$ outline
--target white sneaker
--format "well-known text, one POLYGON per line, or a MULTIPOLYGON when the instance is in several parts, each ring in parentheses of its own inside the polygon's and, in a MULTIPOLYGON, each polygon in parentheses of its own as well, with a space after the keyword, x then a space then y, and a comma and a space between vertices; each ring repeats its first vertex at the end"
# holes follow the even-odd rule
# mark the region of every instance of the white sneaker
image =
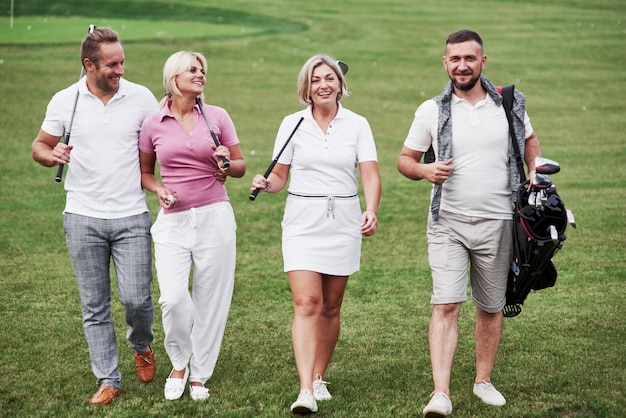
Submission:
POLYGON ((185 385, 189 375, 189 368, 187 367, 183 378, 175 378, 167 377, 164 390, 164 395, 167 400, 175 400, 180 398, 183 394, 185 389, 185 385))
POLYGON ((196 401, 200 401, 208 399, 210 395, 209 390, 209 389, 203 386, 191 385, 190 386, 190 395, 192 399, 196 401))
POLYGON ((500 392, 496 389, 492 383, 485 381, 479 384, 474 384, 473 393, 481 399, 485 403, 491 405, 497 406, 501 406, 506 404, 506 400, 500 392))
POLYGON ((313 382, 313 392, 315 400, 318 401, 328 400, 332 398, 332 396, 329 392, 326 385, 330 383, 323 380, 321 375, 317 373, 316 378, 313 382))
POLYGON ((309 389, 302 389, 297 399, 291 406, 291 411, 295 414, 307 414, 317 412, 318 409, 316 401, 313 395, 309 389))
POLYGON ((423 416, 426 418, 442 418, 447 416, 452 413, 452 406, 450 398, 444 393, 439 391, 435 391, 431 394, 431 398, 427 406, 423 410, 423 416))

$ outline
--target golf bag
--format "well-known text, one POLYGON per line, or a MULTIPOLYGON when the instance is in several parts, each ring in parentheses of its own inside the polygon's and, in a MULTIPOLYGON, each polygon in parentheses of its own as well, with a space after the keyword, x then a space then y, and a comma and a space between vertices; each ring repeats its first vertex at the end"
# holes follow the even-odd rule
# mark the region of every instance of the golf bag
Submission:
POLYGON ((565 233, 568 221, 566 209, 564 203, 556 192, 550 194, 543 208, 533 208, 528 203, 528 182, 524 182, 518 189, 517 198, 514 214, 513 239, 514 252, 509 273, 506 295, 506 304, 503 311, 505 317, 513 317, 521 313, 521 307, 531 290, 539 290, 554 286, 557 278, 557 271, 551 260, 566 238, 565 233))
POLYGON ((503 105, 508 122, 514 156, 521 181, 517 191, 513 222, 513 255, 507 283, 506 302, 503 311, 504 317, 514 317, 520 314, 523 304, 531 290, 539 290, 554 286, 557 278, 557 271, 551 260, 557 251, 562 248, 562 243, 566 240, 565 232, 569 219, 564 203, 556 191, 545 191, 546 201, 539 206, 530 204, 528 187, 532 179, 526 181, 523 163, 514 128, 512 111, 514 98, 514 85, 498 87, 503 99, 503 105))

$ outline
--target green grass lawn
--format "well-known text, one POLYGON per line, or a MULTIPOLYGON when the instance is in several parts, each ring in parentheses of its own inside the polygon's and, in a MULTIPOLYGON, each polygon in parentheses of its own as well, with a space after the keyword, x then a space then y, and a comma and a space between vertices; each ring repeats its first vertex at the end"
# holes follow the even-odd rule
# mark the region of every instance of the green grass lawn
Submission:
MULTIPOLYGON (((554 288, 530 294, 521 316, 507 320, 493 380, 509 401, 503 408, 485 407, 471 392, 474 374, 473 305, 464 305, 459 323, 460 335, 452 376, 454 417, 626 417, 625 335, 626 245, 626 148, 625 144, 626 12, 623 0, 478 0, 474 1, 352 0, 180 1, 15 1, 14 28, 10 28, 10 0, 0 0, 0 169, 0 416, 137 417, 202 416, 210 417, 290 416, 289 406, 298 394, 298 379, 291 346, 291 297, 282 265, 280 241, 284 193, 248 200, 250 178, 268 167, 276 131, 283 116, 301 108, 296 95, 296 76, 307 57, 323 51, 351 64, 347 78, 351 95, 342 104, 369 119, 377 142, 383 189, 377 234, 364 240, 361 271, 351 278, 344 303, 341 338, 326 377, 334 400, 319 404, 321 417, 419 417, 432 389, 427 338, 431 284, 426 252, 425 228, 430 187, 426 182, 411 182, 397 173, 395 162, 418 104, 442 91, 447 79, 441 63, 446 35, 460 28, 472 28, 482 34, 488 59, 485 74, 497 85, 513 84, 527 95, 528 111, 546 157, 559 161, 563 169, 552 178, 568 208, 574 211, 579 228, 568 228, 564 249, 553 258, 560 275, 554 288), (62 231, 63 187, 53 181, 56 172, 39 166, 30 159, 30 148, 52 94, 78 79, 80 42, 91 23, 119 30, 126 49, 126 78, 145 85, 162 98, 161 71, 166 58, 180 48, 204 52, 209 60, 205 94, 209 102, 226 108, 235 122, 249 169, 244 179, 229 179, 227 185, 238 223, 238 258, 235 292, 221 354, 210 387, 212 395, 207 403, 194 403, 187 395, 176 403, 163 399, 163 385, 171 367, 165 354, 159 308, 155 312, 157 375, 153 383, 141 384, 134 375, 132 353, 123 339, 126 329, 119 301, 113 303, 124 383, 122 396, 108 407, 91 407, 86 400, 96 390, 82 329, 79 299, 62 231)), ((150 194, 149 207, 155 216, 158 202, 150 194)), ((155 281, 154 300, 160 295, 155 281)))
MULTIPOLYGON (((81 17, 55 17, 30 16, 14 19, 14 26, 12 30, 7 31, 7 36, 2 41, 19 45, 58 43, 75 44, 79 34, 85 35, 90 24, 94 24, 98 27, 109 27, 117 31, 125 42, 132 41, 145 41, 202 38, 210 37, 215 38, 254 36, 261 33, 262 28, 244 27, 237 25, 192 21, 186 22, 162 20, 154 21, 123 19, 110 19, 106 18, 92 19, 81 17), (185 26, 185 31, 181 33, 181 25, 185 26)), ((10 18, 1 18, 0 25, 5 29, 11 25, 10 18)))

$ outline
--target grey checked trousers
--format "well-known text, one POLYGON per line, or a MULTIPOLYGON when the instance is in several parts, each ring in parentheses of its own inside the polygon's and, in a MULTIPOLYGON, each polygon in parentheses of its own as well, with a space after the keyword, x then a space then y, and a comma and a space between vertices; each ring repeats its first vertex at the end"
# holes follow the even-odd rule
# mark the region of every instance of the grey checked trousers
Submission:
POLYGON ((110 263, 112 258, 115 269, 119 300, 125 309, 125 319, 129 327, 126 338, 131 347, 138 352, 144 352, 154 337, 152 327, 154 311, 150 285, 152 280, 151 237, 150 233, 151 219, 148 213, 117 219, 100 219, 68 213, 64 214, 64 230, 68 249, 73 264, 81 300, 84 330, 90 354, 92 370, 97 379, 97 386, 104 384, 121 389, 121 374, 118 367, 118 351, 113 320, 110 309, 112 292, 111 287, 110 263))

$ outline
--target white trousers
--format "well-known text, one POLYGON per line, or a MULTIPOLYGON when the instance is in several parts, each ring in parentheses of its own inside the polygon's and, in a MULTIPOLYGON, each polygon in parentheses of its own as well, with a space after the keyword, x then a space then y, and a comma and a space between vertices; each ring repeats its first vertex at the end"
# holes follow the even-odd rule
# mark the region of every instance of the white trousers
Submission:
POLYGON ((165 214, 161 211, 151 230, 155 247, 155 262, 160 292, 159 302, 162 310, 162 319, 165 336, 164 345, 173 367, 179 371, 190 366, 190 381, 204 383, 212 376, 219 353, 233 293, 236 255, 236 225, 233 211, 229 201, 214 204, 177 213, 165 214), (189 283, 190 271, 193 266, 193 281, 190 293, 189 283))

